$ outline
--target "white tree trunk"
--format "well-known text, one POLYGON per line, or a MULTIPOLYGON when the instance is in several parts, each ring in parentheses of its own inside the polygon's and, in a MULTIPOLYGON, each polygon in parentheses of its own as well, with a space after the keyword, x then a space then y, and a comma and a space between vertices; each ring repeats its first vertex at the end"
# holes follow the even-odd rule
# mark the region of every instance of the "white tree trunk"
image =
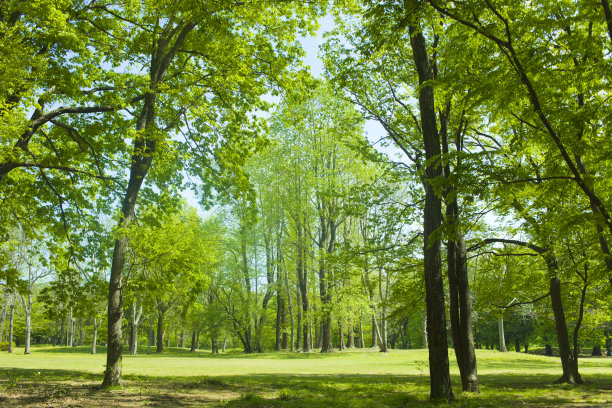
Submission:
POLYGON ((498 316, 498 322, 499 342, 499 351, 502 352, 506 352, 507 350, 505 342, 504 325, 503 315, 498 316))
POLYGON ((422 328, 422 338, 423 348, 426 349, 428 348, 427 333, 427 325, 426 314, 423 319, 422 328))
POLYGON ((92 342, 91 354, 96 354, 96 348, 97 338, 98 326, 99 324, 96 317, 94 317, 93 331, 92 342))
POLYGON ((31 342, 31 324, 32 302, 32 298, 31 294, 28 294, 27 299, 27 303, 25 309, 26 319, 25 326, 25 349, 24 354, 30 354, 31 352, 30 348, 31 342))

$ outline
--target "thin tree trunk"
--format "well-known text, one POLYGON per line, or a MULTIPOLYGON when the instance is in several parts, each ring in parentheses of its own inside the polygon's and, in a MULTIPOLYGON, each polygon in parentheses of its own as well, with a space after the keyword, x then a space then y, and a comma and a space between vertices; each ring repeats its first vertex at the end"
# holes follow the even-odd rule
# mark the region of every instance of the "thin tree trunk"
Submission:
POLYGON ((507 352, 506 344, 505 342, 504 323, 503 314, 498 315, 498 329, 499 347, 499 351, 502 352, 507 352))
POLYGON ((91 350, 91 354, 96 354, 96 348, 98 329, 98 322, 96 317, 94 317, 93 325, 92 342, 91 350))
POLYGON ((9 353, 13 353, 13 336, 14 320, 14 316, 15 302, 13 298, 12 301, 9 307, 9 325, 8 346, 8 351, 9 353))
POLYGON ((350 348, 355 348, 354 335, 354 330, 353 319, 352 314, 349 318, 348 326, 347 331, 348 339, 347 348, 352 349, 350 348))
POLYGON ((374 313, 372 315, 372 336, 371 347, 374 348, 378 347, 378 339, 380 336, 378 332, 378 327, 374 313))
POLYGON ((59 344, 61 346, 63 346, 64 342, 64 333, 65 319, 66 318, 62 317, 60 325, 60 329, 59 344))
MULTIPOLYGON (((297 321, 296 346, 296 350, 301 350, 302 346, 302 332, 303 328, 302 323, 302 308, 298 307, 297 308, 297 321)), ((296 292, 296 304, 299 305, 301 304, 301 294, 298 286, 298 290, 296 292)))
POLYGON ((360 318, 359 324, 360 342, 360 348, 365 348, 364 336, 363 325, 361 317, 360 318))
POLYGON ((9 301, 8 293, 6 293, 5 296, 5 301, 0 318, 0 342, 4 342, 4 328, 6 317, 9 301))
POLYGON ((153 324, 153 318, 151 317, 148 318, 149 322, 148 339, 147 350, 147 354, 150 354, 151 352, 151 347, 154 341, 153 324))
POLYGON ((190 352, 194 352, 196 349, 196 330, 192 331, 192 337, 191 341, 190 352))
POLYGON ((30 345, 31 347, 31 325, 32 303, 32 298, 31 294, 27 294, 27 303, 25 309, 26 318, 25 337, 25 347, 24 354, 30 354, 31 352, 30 345))
MULTIPOLYGON (((292 352, 295 351, 294 346, 294 322, 293 307, 291 299, 292 297, 289 288, 287 270, 285 267, 285 278, 284 276, 285 283, 285 287, 287 295, 287 300, 289 309, 291 330, 291 334, 290 343, 291 341, 290 349, 292 352)), ((287 342, 286 336, 284 336, 283 341, 283 348, 286 349, 287 347, 286 340, 287 342)))
POLYGON ((163 306, 159 305, 158 308, 157 331, 156 353, 163 353, 164 349, 164 343, 163 343, 165 331, 164 326, 164 317, 165 311, 163 310, 163 306))
POLYGON ((74 344, 75 324, 75 319, 73 318, 72 309, 70 311, 70 344, 69 342, 70 347, 72 347, 76 344, 74 344))

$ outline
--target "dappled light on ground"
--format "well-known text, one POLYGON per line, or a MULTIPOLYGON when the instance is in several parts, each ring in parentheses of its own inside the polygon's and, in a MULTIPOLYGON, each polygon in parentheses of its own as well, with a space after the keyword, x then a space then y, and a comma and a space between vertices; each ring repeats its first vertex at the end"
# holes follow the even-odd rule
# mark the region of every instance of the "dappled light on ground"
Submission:
MULTIPOLYGON (((0 355, 0 406, 23 407, 124 407, 147 406, 172 407, 189 406, 220 407, 396 407, 429 406, 429 383, 426 350, 392 351, 386 354, 368 350, 327 354, 313 353, 268 353, 247 355, 235 352, 213 356, 205 352, 189 353, 175 348, 165 355, 124 356, 124 384, 122 388, 100 389, 104 359, 104 355, 88 355, 77 348, 62 353, 60 349, 40 348, 32 355, 0 355)), ((553 384, 560 372, 560 364, 557 358, 491 351, 478 351, 479 373, 482 393, 477 396, 459 393, 460 385, 455 363, 451 361, 453 385, 462 407, 552 406, 605 406, 612 403, 612 358, 589 359, 582 361, 581 371, 587 380, 587 384, 577 387, 553 384)))

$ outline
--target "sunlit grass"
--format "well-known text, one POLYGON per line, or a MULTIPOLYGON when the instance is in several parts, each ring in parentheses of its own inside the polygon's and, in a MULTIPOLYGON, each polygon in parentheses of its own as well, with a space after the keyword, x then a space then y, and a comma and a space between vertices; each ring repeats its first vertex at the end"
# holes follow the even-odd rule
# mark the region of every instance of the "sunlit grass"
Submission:
MULTIPOLYGON (((215 355, 202 351, 191 353, 187 350, 169 348, 165 354, 124 355, 123 368, 125 383, 122 389, 98 392, 95 387, 101 380, 105 362, 104 350, 100 347, 99 354, 91 355, 88 347, 69 348, 37 347, 26 357, 19 348, 13 355, 0 353, 0 370, 3 402, 15 400, 15 405, 26 406, 30 403, 26 395, 38 394, 36 403, 59 399, 88 400, 88 406, 136 406, 140 405, 179 406, 187 405, 244 407, 253 406, 288 407, 370 407, 429 406, 429 382, 426 350, 393 350, 387 354, 370 350, 352 350, 329 354, 313 353, 268 353, 247 355, 236 351, 215 355), (62 395, 53 394, 49 389, 56 389, 59 383, 64 391, 62 395)), ((461 393, 454 353, 450 350, 452 379, 459 406, 548 406, 577 405, 604 406, 612 404, 612 358, 588 358, 580 361, 581 371, 588 383, 577 387, 553 384, 561 373, 559 358, 482 350, 478 350, 478 369, 482 392, 478 396, 461 393)))

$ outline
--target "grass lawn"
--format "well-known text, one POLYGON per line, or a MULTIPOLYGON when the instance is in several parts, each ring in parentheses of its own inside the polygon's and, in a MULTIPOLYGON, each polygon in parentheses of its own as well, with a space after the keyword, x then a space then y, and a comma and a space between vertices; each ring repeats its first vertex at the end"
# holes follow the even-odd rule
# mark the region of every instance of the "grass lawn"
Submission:
MULTIPOLYGON (((89 355, 89 347, 34 347, 32 355, 26 356, 18 348, 12 356, 5 352, 0 354, 0 406, 31 407, 127 407, 145 406, 268 407, 421 407, 434 406, 428 401, 429 385, 426 350, 391 351, 385 354, 369 350, 354 350, 324 355, 317 353, 270 353, 246 355, 236 351, 214 356, 204 352, 191 353, 182 349, 171 349, 163 355, 123 356, 124 385, 121 389, 100 390, 98 386, 101 381, 105 362, 105 350, 101 347, 97 355, 89 355)), ((587 383, 577 387, 553 384, 562 372, 558 358, 516 353, 478 350, 477 355, 481 392, 478 396, 461 393, 454 353, 450 349, 452 380, 458 407, 565 406, 594 407, 612 407, 612 358, 585 358, 580 361, 580 370, 587 383)))

